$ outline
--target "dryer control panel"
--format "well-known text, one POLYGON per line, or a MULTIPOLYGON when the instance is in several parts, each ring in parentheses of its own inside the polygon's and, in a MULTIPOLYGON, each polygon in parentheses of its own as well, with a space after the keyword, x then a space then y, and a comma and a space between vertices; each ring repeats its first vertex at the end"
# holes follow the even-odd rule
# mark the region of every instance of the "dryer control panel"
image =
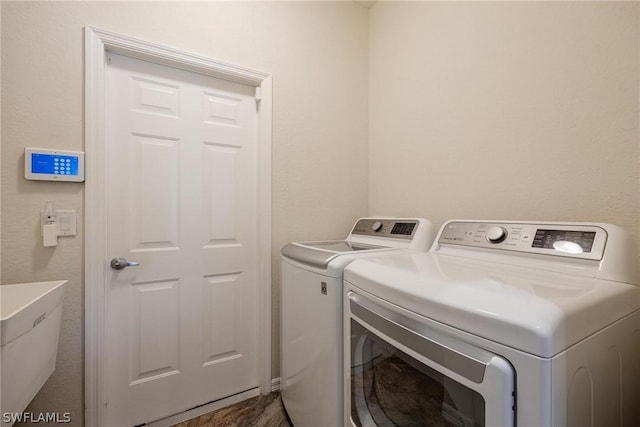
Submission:
POLYGON ((411 240, 418 228, 419 222, 418 220, 406 219, 386 219, 364 218, 357 221, 351 233, 353 235, 361 235, 392 238, 411 240))
POLYGON ((469 246, 479 248, 493 249, 559 256, 592 260, 602 260, 608 235, 605 229, 597 225, 587 224, 537 223, 481 222, 451 221, 443 226, 438 239, 438 243, 469 246))

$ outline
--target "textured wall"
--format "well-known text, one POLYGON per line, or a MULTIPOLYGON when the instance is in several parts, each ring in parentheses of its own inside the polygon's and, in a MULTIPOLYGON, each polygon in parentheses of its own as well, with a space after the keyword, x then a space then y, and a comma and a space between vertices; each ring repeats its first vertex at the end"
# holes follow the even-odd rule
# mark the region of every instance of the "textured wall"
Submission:
POLYGON ((23 180, 23 150, 25 146, 54 147, 83 151, 83 27, 90 25, 270 73, 274 75, 273 178, 273 260, 274 376, 278 376, 279 248, 290 240, 343 237, 355 218, 366 214, 368 203, 367 175, 368 55, 368 9, 351 2, 198 2, 190 3, 2 2, 1 56, 2 69, 2 281, 6 283, 66 278, 70 281, 66 296, 57 370, 31 405, 30 411, 72 411, 74 425, 82 424, 83 398, 83 200, 83 184, 34 182, 23 180), (79 214, 78 237, 60 239, 58 248, 42 248, 39 236, 39 212, 50 199, 61 209, 76 209, 79 214))
MULTIPOLYGON (((372 214, 425 216, 439 223, 453 217, 545 219, 607 221, 619 224, 639 237, 639 152, 638 148, 639 10, 638 3, 506 3, 452 3, 378 2, 368 11, 352 2, 248 3, 68 3, 2 2, 1 60, 2 68, 2 283, 63 278, 71 279, 66 300, 58 368, 30 409, 37 411, 74 411, 74 425, 81 424, 82 402, 83 264, 82 223, 77 238, 63 239, 55 250, 41 248, 38 233, 38 212, 47 200, 54 200, 59 208, 83 210, 83 185, 27 182, 22 179, 22 149, 27 145, 83 149, 83 26, 90 25, 157 42, 274 74, 273 200, 273 253, 274 319, 278 319, 279 247, 290 240, 342 237, 357 215, 372 214), (371 141, 367 147, 367 122, 371 141)), ((274 324, 274 368, 278 361, 277 323, 274 324)))
POLYGON ((473 218, 592 221, 611 222, 622 226, 639 239, 639 96, 639 4, 634 2, 379 2, 370 9, 370 214, 423 215, 438 224, 455 217, 473 218))

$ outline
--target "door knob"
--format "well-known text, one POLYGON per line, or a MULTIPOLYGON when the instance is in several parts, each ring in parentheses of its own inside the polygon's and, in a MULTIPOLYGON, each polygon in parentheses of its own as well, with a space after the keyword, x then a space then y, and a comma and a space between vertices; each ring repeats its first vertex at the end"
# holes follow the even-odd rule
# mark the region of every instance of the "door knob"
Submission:
POLYGON ((123 257, 116 257, 111 260, 110 265, 112 269, 118 270, 122 270, 127 267, 132 267, 139 266, 139 262, 131 262, 127 261, 127 259, 123 257))

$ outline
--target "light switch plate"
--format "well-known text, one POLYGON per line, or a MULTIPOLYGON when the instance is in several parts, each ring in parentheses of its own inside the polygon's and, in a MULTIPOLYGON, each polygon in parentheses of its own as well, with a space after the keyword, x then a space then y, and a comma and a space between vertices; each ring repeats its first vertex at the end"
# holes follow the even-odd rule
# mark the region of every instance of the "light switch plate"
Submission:
MULTIPOLYGON (((76 210, 54 210, 53 213, 54 214, 57 227, 57 237, 73 236, 77 236, 77 215, 76 210)), ((41 211, 41 224, 43 225, 47 223, 47 219, 45 213, 45 211, 41 211)))
POLYGON ((77 233, 76 214, 76 210, 57 210, 57 224, 58 236, 75 236, 77 233))

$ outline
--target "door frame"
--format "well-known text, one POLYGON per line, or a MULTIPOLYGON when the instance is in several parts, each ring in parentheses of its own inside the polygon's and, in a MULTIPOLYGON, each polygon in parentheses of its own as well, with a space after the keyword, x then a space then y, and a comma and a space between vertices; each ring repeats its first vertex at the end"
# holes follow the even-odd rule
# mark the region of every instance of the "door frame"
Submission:
POLYGON ((258 199, 257 203, 258 257, 257 262, 259 323, 258 328, 259 337, 258 358, 260 365, 260 389, 263 394, 271 392, 271 161, 272 127, 272 76, 268 74, 93 27, 85 27, 85 178, 85 317, 84 370, 85 426, 101 426, 104 419, 106 395, 106 332, 107 260, 106 170, 105 107, 106 53, 111 52, 154 63, 210 76, 255 87, 258 107, 257 178, 258 199))

